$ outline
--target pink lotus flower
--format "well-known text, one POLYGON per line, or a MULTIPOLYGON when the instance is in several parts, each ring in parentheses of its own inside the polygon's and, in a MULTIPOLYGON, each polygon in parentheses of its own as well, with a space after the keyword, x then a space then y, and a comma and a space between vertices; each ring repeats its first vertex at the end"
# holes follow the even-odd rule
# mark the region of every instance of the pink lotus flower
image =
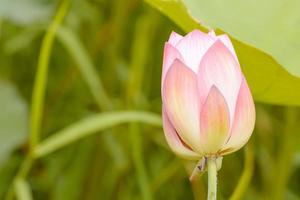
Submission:
POLYGON ((220 156, 233 152, 241 148, 247 142, 251 135, 254 127, 255 119, 255 109, 253 99, 245 78, 241 71, 237 56, 230 40, 226 34, 217 36, 213 31, 207 34, 195 29, 184 37, 174 32, 173 31, 169 39, 165 44, 164 50, 162 78, 163 120, 165 137, 172 150, 179 156, 190 159, 199 159, 203 157, 220 156))

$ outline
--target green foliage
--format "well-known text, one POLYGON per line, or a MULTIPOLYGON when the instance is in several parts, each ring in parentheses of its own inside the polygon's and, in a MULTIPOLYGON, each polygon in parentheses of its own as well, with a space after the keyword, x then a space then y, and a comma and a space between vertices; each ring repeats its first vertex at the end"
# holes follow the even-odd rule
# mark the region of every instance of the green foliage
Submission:
MULTIPOLYGON (((290 74, 280 65, 266 53, 264 53, 269 51, 262 51, 258 50, 261 49, 259 45, 247 45, 246 39, 241 39, 229 30, 223 28, 227 23, 229 28, 236 24, 236 29, 244 37, 249 36, 251 40, 254 35, 265 38, 259 40, 278 42, 270 29, 262 28, 261 31, 270 31, 270 35, 255 32, 255 29, 248 27, 244 27, 248 23, 242 23, 245 18, 238 15, 234 16, 234 12, 241 12, 242 9, 236 7, 229 4, 227 1, 221 2, 232 10, 227 11, 223 5, 215 5, 216 9, 209 9, 204 6, 213 6, 214 4, 206 0, 203 6, 201 1, 193 0, 186 1, 188 7, 186 9, 183 2, 180 0, 163 1, 159 0, 145 0, 151 5, 161 11, 187 32, 197 28, 202 30, 206 30, 210 27, 213 28, 218 28, 218 33, 225 31, 230 35, 237 53, 242 68, 254 96, 255 100, 266 103, 284 105, 300 105, 300 93, 290 91, 296 91, 300 90, 300 79, 290 74), (214 20, 223 26, 217 26, 213 24, 208 24, 211 22, 205 20, 210 17, 214 17, 214 20), (242 26, 234 21, 242 20, 241 21, 242 26), (206 23, 200 25, 203 21, 203 19, 206 23), (193 15, 189 15, 191 10, 193 15), (198 20, 192 16, 197 17, 198 20), (246 32, 248 34, 242 34, 246 32), (231 16, 234 20, 230 18, 231 16)), ((282 46, 278 45, 269 49, 273 49, 271 50, 282 52, 282 46)), ((255 26, 256 21, 261 21, 249 14, 247 19, 252 20, 255 26)), ((299 59, 295 51, 289 53, 289 57, 294 55, 293 59, 299 59)), ((244 5, 243 8, 250 12, 254 10, 249 8, 241 1, 240 5, 244 5)), ((278 30, 276 36, 279 35, 283 37, 278 30)), ((297 64, 292 68, 298 69, 297 64)), ((289 31, 297 31, 290 28, 289 31)), ((280 44, 286 44, 284 40, 280 44)), ((263 13, 266 9, 261 8, 263 13)), ((293 45, 289 46, 292 50, 293 45)), ((289 61, 287 56, 285 60, 289 61)), ((256 5, 254 1, 252 5, 256 5)), ((261 45, 263 43, 257 42, 261 45)), ((235 1, 231 1, 233 4, 235 1)))
POLYGON ((161 129, 161 111, 160 82, 163 45, 172 30, 184 33, 196 28, 206 31, 208 27, 216 27, 218 33, 224 31, 231 36, 244 72, 254 94, 255 100, 269 104, 257 104, 257 121, 254 134, 244 154, 240 151, 223 159, 223 166, 219 173, 219 199, 299 199, 300 174, 299 153, 299 108, 276 106, 271 104, 290 105, 300 105, 300 80, 289 73, 285 68, 294 74, 298 73, 295 64, 299 58, 293 57, 298 49, 291 51, 291 43, 296 42, 293 33, 296 29, 284 29, 278 41, 272 41, 279 35, 272 32, 283 26, 287 28, 293 25, 297 19, 296 7, 289 3, 274 19, 266 18, 271 8, 278 9, 280 1, 276 1, 268 11, 262 11, 266 7, 261 6, 253 19, 242 17, 236 17, 236 13, 246 13, 238 1, 230 1, 224 10, 216 7, 218 1, 206 1, 201 8, 202 1, 158 0, 146 0, 146 3, 138 0, 77 0, 69 1, 31 0, 0 0, 0 107, 0 199, 105 199, 203 199, 206 195, 206 176, 200 177, 193 183, 188 180, 195 163, 183 161, 175 157, 168 148, 161 129), (267 24, 268 30, 261 34, 259 27, 236 28, 245 25, 236 20, 248 20, 253 27, 258 20, 260 25, 278 18, 286 8, 290 9, 289 15, 278 20, 279 25, 267 24), (279 48, 285 34, 286 40, 286 50, 279 48), (31 105, 30 120, 28 120, 27 105, 31 105), (223 17, 229 10, 231 15, 223 17), (241 10, 235 10, 236 6, 240 6, 241 10), (257 19, 260 13, 261 21, 257 19))
POLYGON ((292 0, 287 3, 281 0, 246 1, 240 0, 226 1, 210 0, 212 1, 198 0, 184 0, 185 3, 190 11, 191 15, 207 27, 216 28, 220 29, 226 32, 236 39, 246 44, 254 47, 270 55, 280 64, 293 75, 300 77, 300 70, 299 66, 300 60, 299 55, 300 51, 299 44, 300 46, 299 38, 300 28, 298 25, 300 18, 299 10, 300 2, 296 0, 292 0))

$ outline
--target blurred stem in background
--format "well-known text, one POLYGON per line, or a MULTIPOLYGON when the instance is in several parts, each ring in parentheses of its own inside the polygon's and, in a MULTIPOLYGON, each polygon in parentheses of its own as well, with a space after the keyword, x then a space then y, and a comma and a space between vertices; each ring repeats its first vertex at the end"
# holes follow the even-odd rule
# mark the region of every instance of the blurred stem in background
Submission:
POLYGON ((179 162, 178 158, 176 158, 171 162, 161 171, 155 177, 152 181, 151 184, 151 191, 154 195, 159 188, 161 186, 171 178, 177 174, 182 168, 182 166, 181 162, 179 162))
POLYGON ((89 88, 91 93, 95 100, 99 108, 100 109, 109 110, 113 109, 113 105, 106 92, 103 85, 101 80, 98 75, 98 73, 92 61, 87 52, 83 46, 79 41, 80 41, 72 31, 71 29, 62 26, 57 29, 57 36, 60 41, 64 46, 76 62, 79 70, 84 80, 87 84, 89 88))
POLYGON ((16 179, 15 185, 16 189, 16 195, 17 199, 22 200, 29 200, 33 199, 32 195, 30 191, 30 188, 28 184, 24 179, 20 178, 21 179, 16 179))
POLYGON ((40 158, 45 156, 53 152, 74 142, 84 138, 90 135, 104 130, 123 123, 133 122, 142 122, 161 127, 162 125, 161 118, 158 114, 154 114, 150 112, 140 111, 112 111, 110 112, 104 112, 85 118, 66 127, 56 133, 54 133, 50 136, 37 145, 34 152, 34 158, 40 158))
POLYGON ((294 144, 295 138, 300 137, 298 136, 299 130, 299 126, 298 109, 294 107, 287 107, 285 110, 285 124, 284 122, 285 127, 280 137, 279 136, 279 141, 278 154, 274 172, 274 177, 272 189, 272 194, 273 194, 271 199, 276 200, 286 199, 285 195, 287 192, 287 184, 291 173, 292 161, 295 149, 295 145, 294 144))
MULTIPOLYGON (((68 51, 77 64, 80 72, 81 73, 91 92, 91 93, 95 100, 99 109, 104 111, 114 109, 113 102, 109 98, 102 84, 102 81, 98 75, 96 68, 84 47, 74 33, 69 29, 65 27, 61 27, 58 29, 57 36, 58 38, 68 51)), ((112 131, 108 131, 104 134, 99 135, 96 139, 91 140, 91 145, 95 144, 96 151, 94 150, 95 157, 89 161, 93 163, 91 163, 89 172, 91 175, 91 182, 97 180, 101 180, 97 174, 99 174, 100 163, 98 158, 99 152, 103 150, 102 145, 98 145, 98 141, 104 140, 104 145, 108 150, 111 155, 116 166, 115 174, 122 173, 126 167, 128 163, 128 161, 125 155, 121 146, 116 140, 112 134, 112 131), (91 173, 96 172, 93 174, 91 173)), ((90 190, 94 190, 91 188, 95 188, 95 191, 99 189, 94 186, 99 184, 91 184, 90 190)), ((94 194, 97 192, 89 191, 90 194, 94 194)), ((118 174, 114 177, 118 178, 118 174)))
MULTIPOLYGON (((99 136, 95 139, 101 142, 101 137, 104 141, 104 145, 99 145, 97 141, 93 157, 90 162, 90 170, 88 176, 88 186, 86 190, 87 198, 96 199, 108 199, 113 198, 113 192, 117 184, 117 182, 127 171, 130 166, 128 156, 124 153, 125 151, 120 142, 114 138, 113 133, 118 133, 117 127, 99 136), (113 161, 112 167, 108 167, 109 174, 113 174, 114 175, 109 177, 109 185, 103 178, 108 171, 99 171, 103 164, 98 158, 101 151, 103 151, 103 147, 108 151, 113 161), (99 192, 99 185, 104 185, 100 194, 99 192)), ((99 32, 101 34, 95 40, 99 40, 104 37, 108 37, 109 44, 106 49, 107 49, 108 55, 103 57, 104 61, 103 62, 105 67, 104 70, 109 70, 104 72, 104 77, 108 74, 110 84, 108 89, 118 87, 119 79, 118 75, 120 54, 124 40, 124 33, 129 20, 130 12, 137 0, 116 0, 111 3, 112 7, 111 11, 111 15, 109 19, 99 32), (112 76, 113 74, 117 76, 112 76)), ((101 45, 97 44, 92 49, 92 54, 96 54, 101 49, 101 45)), ((108 111, 109 107, 99 107, 108 111)), ((109 100, 113 103, 113 98, 109 100)), ((113 104, 113 109, 116 107, 113 104)))
POLYGON ((52 23, 50 24, 42 42, 40 53, 38 60, 38 64, 33 89, 31 105, 30 122, 30 151, 32 152, 39 140, 41 132, 41 127, 42 121, 45 95, 49 65, 49 61, 56 32, 66 14, 67 10, 69 6, 69 0, 64 0, 61 4, 56 14, 52 23))
POLYGON ((253 176, 255 160, 254 159, 253 145, 251 141, 249 141, 249 142, 245 148, 244 149, 244 168, 242 174, 236 187, 233 193, 230 198, 230 200, 241 200, 251 181, 252 176, 253 176))
MULTIPOLYGON (((32 97, 30 119, 30 136, 29 140, 30 146, 30 151, 20 168, 13 182, 14 187, 19 191, 21 186, 26 186, 26 184, 16 184, 20 182, 25 182, 25 178, 29 171, 33 162, 32 153, 39 140, 40 136, 44 103, 46 86, 48 73, 49 60, 56 32, 66 14, 67 10, 69 6, 69 0, 64 0, 61 4, 51 24, 50 24, 42 42, 40 53, 38 60, 37 72, 36 73, 36 78, 34 82, 32 97)), ((11 187, 7 194, 7 199, 13 199, 14 193, 13 187, 11 187)), ((28 190, 25 187, 24 190, 28 190)))
MULTIPOLYGON (((157 16, 151 11, 147 10, 145 14, 137 20, 135 28, 134 39, 132 47, 131 56, 130 69, 128 83, 126 91, 127 91, 127 96, 128 108, 135 108, 139 105, 144 105, 140 101, 147 98, 144 98, 145 92, 142 91, 143 83, 144 85, 145 72, 149 73, 149 69, 146 69, 147 59, 150 59, 151 52, 150 47, 153 40, 155 31, 158 24, 158 20, 157 16)), ((137 174, 136 175, 137 181, 142 195, 142 199, 147 200, 153 199, 153 196, 151 192, 150 186, 144 159, 143 156, 143 140, 141 137, 141 133, 142 129, 136 123, 132 123, 129 127, 130 135, 130 139, 133 163, 137 174)))

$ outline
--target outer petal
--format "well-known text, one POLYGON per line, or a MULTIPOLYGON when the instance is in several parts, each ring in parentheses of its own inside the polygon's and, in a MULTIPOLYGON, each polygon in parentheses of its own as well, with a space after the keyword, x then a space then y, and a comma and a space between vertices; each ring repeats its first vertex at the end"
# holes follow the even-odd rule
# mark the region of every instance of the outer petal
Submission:
POLYGON ((214 43, 214 39, 210 36, 198 30, 194 30, 188 34, 182 39, 177 43, 176 48, 179 50, 185 61, 185 64, 190 68, 196 73, 198 72, 198 69, 200 61, 202 57, 209 47, 214 43))
POLYGON ((200 156, 196 153, 192 151, 190 147, 189 147, 185 144, 177 133, 176 131, 169 120, 166 112, 163 107, 163 127, 166 140, 173 152, 179 156, 188 159, 192 159, 192 160, 196 159, 200 159, 200 156))
POLYGON ((250 137, 253 131, 255 122, 255 108, 251 93, 245 79, 244 77, 240 88, 236 106, 234 120, 232 128, 228 142, 226 143, 222 149, 223 154, 227 154, 237 150, 239 149, 246 144, 250 137))
POLYGON ((229 49, 232 54, 232 56, 233 54, 238 62, 238 59, 235 51, 231 41, 229 37, 227 36, 229 35, 223 34, 216 37, 221 40, 225 46, 229 49))
MULTIPOLYGON (((164 79, 167 72, 171 65, 174 61, 175 59, 179 59, 179 60, 183 61, 183 59, 180 53, 175 47, 168 43, 165 43, 164 50, 163 61, 162 78, 162 84, 164 81, 164 79)), ((163 84, 162 85, 163 87, 163 84)))
POLYGON ((212 85, 216 86, 224 96, 226 101, 229 108, 230 118, 231 123, 233 119, 236 102, 237 97, 241 83, 242 76, 239 64, 238 63, 235 58, 224 44, 219 40, 210 47, 203 57, 200 64, 198 76, 198 83, 200 99, 203 104, 205 100, 212 85))
POLYGON ((164 81, 163 91, 162 92, 163 102, 169 118, 177 132, 186 144, 190 146, 192 149, 198 153, 201 152, 199 144, 200 137, 199 122, 199 116, 200 108, 198 92, 197 87, 197 77, 195 73, 187 67, 180 61, 176 59, 168 71, 164 81))
POLYGON ((228 106, 227 105, 225 99, 218 89, 213 85, 202 108, 200 117, 201 137, 201 142, 203 146, 205 154, 206 155, 216 154, 221 148, 226 140, 228 136, 230 126, 228 106))
POLYGON ((168 42, 169 43, 174 46, 176 46, 176 44, 184 37, 182 36, 181 35, 176 33, 176 32, 173 31, 170 36, 168 42))

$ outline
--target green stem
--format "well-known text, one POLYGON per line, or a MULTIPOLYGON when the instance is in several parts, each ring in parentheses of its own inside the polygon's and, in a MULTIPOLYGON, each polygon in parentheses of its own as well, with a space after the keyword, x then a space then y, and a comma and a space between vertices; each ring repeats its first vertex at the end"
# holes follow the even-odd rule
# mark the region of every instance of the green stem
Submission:
POLYGON ((35 159, 46 155, 73 142, 77 141, 87 136, 123 123, 130 122, 142 122, 153 125, 161 127, 162 125, 162 121, 160 116, 149 112, 137 111, 117 111, 113 112, 108 112, 97 114, 93 116, 72 124, 46 138, 43 142, 36 146, 33 154, 35 159))
POLYGON ((32 194, 28 183, 25 179, 21 178, 17 178, 15 182, 14 186, 15 184, 16 195, 16 199, 21 200, 33 200, 32 194))
POLYGON ((37 72, 35 78, 33 89, 31 106, 30 121, 30 136, 29 140, 30 144, 30 152, 26 156, 16 176, 13 181, 13 185, 9 189, 5 199, 14 199, 14 191, 13 186, 17 180, 25 178, 29 172, 31 167, 34 160, 32 156, 36 145, 38 144, 40 136, 40 132, 44 105, 45 92, 48 72, 49 60, 52 47, 56 32, 66 14, 69 4, 69 0, 64 0, 60 6, 55 16, 53 22, 49 26, 47 31, 43 39, 39 56, 38 61, 37 72))
POLYGON ((41 48, 38 60, 38 64, 33 89, 31 107, 30 126, 31 130, 30 135, 30 151, 32 152, 34 148, 38 142, 40 137, 40 133, 42 117, 44 105, 44 101, 46 88, 47 76, 48 72, 49 62, 51 51, 56 32, 62 21, 67 11, 69 4, 69 0, 64 0, 60 6, 58 11, 54 18, 53 22, 50 24, 48 29, 43 39, 41 48))
POLYGON ((23 180, 25 178, 29 171, 33 162, 33 158, 28 154, 28 155, 24 160, 21 165, 21 166, 14 179, 12 184, 8 190, 8 191, 5 198, 7 200, 12 200, 14 199, 15 191, 15 187, 14 187, 18 180, 23 180))
POLYGON ((214 157, 211 157, 207 158, 208 178, 208 187, 207 200, 216 200, 217 198, 217 171, 216 158, 214 157))

